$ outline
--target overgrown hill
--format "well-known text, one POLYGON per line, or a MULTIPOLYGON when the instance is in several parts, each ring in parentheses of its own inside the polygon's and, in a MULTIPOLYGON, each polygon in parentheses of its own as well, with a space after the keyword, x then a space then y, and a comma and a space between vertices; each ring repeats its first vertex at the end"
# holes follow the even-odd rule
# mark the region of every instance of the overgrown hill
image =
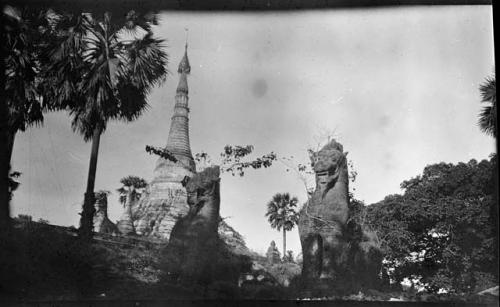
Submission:
MULTIPOLYGON (((159 282, 162 272, 160 268, 162 253, 167 243, 158 239, 135 236, 120 236, 96 233, 92 242, 88 244, 78 241, 76 228, 50 225, 45 221, 33 222, 29 216, 22 216, 13 220, 14 228, 0 240, 0 297, 14 299, 76 299, 84 297, 117 298, 143 298, 192 299, 200 296, 191 290, 182 288, 176 285, 166 285, 159 282)), ((248 249, 242 236, 222 219, 218 234, 233 254, 257 257, 258 255, 248 249)))

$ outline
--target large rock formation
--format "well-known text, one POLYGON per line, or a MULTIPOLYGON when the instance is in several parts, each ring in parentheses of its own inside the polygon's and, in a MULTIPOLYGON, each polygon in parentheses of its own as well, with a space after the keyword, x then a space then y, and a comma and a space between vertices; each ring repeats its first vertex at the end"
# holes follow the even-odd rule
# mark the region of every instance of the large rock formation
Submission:
POLYGON ((119 232, 117 227, 114 223, 109 220, 107 210, 107 194, 109 193, 103 192, 96 192, 95 195, 95 213, 93 219, 94 232, 100 233, 111 234, 118 234, 119 232))
POLYGON ((368 288, 375 287, 377 280, 377 275, 380 269, 382 255, 374 234, 363 230, 359 225, 347 225, 350 217, 348 190, 348 172, 346 155, 341 144, 333 140, 317 152, 311 152, 311 161, 316 177, 316 188, 310 198, 301 211, 298 225, 303 255, 303 261, 302 278, 307 288, 340 289, 339 291, 355 291, 361 288, 368 288))

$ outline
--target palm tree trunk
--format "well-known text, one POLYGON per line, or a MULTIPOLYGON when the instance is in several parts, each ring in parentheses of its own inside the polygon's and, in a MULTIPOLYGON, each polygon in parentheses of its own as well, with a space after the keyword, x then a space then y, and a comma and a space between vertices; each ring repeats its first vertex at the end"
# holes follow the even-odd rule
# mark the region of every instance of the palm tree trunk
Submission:
POLYGON ((10 225, 10 200, 11 196, 10 189, 10 183, 9 176, 11 168, 11 160, 13 149, 14 142, 15 138, 15 133, 8 129, 7 125, 5 124, 0 128, 1 134, 0 136, 1 140, 0 144, 4 144, 3 149, 0 154, 1 157, 0 164, 1 171, 0 176, 0 227, 3 231, 3 228, 8 228, 10 225))
POLYGON ((283 259, 286 259, 286 231, 284 227, 283 230, 283 259))
POLYGON ((93 233, 93 219, 95 212, 95 206, 94 208, 95 198, 94 189, 96 173, 98 153, 101 131, 99 128, 95 128, 94 133, 92 139, 92 145, 88 176, 86 192, 85 193, 80 222, 79 234, 82 239, 87 240, 91 240, 93 233))

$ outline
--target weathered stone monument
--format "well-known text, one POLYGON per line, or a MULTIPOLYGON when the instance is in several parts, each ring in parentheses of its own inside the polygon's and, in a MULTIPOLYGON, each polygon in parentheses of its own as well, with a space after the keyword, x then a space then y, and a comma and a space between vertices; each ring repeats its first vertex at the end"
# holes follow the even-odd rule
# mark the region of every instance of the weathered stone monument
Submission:
POLYGON ((133 223, 132 214, 132 205, 134 201, 133 199, 134 191, 135 187, 131 186, 129 191, 127 197, 124 207, 124 211, 122 215, 117 223, 117 226, 120 232, 125 235, 133 235, 136 233, 135 230, 133 223))
POLYGON ((280 254, 276 245, 275 240, 271 241, 270 245, 266 253, 267 262, 272 265, 273 264, 280 263, 280 254))
POLYGON ((217 256, 221 247, 218 235, 220 200, 220 171, 218 166, 214 166, 206 169, 202 172, 186 178, 183 183, 187 189, 189 210, 187 215, 179 219, 172 231, 166 254, 169 271, 175 271, 179 278, 184 279, 188 278, 193 280, 208 279, 212 279, 213 267, 215 264, 217 256))
POLYGON ((347 223, 351 214, 349 208, 347 153, 343 153, 343 146, 334 139, 319 151, 310 153, 311 162, 316 178, 316 188, 310 198, 301 211, 298 225, 303 255, 303 262, 302 277, 306 288, 312 288, 324 290, 357 291, 361 289, 372 288, 376 286, 381 265, 382 255, 375 234, 364 230, 360 227, 353 227, 347 223), (358 231, 359 235, 352 235, 351 231, 358 231))
POLYGON ((188 58, 186 43, 185 53, 178 67, 179 81, 176 92, 174 111, 171 122, 166 148, 176 158, 176 162, 162 158, 158 159, 154 172, 154 178, 137 204, 131 208, 136 234, 168 239, 177 220, 188 213, 187 195, 185 189, 182 185, 182 180, 187 176, 191 177, 195 172, 195 163, 191 152, 189 138, 189 117, 187 76, 191 69, 188 58))
POLYGON ((111 234, 118 234, 119 232, 117 227, 114 223, 109 220, 107 210, 107 192, 95 192, 95 209, 96 211, 94 215, 93 220, 94 232, 100 233, 111 234))

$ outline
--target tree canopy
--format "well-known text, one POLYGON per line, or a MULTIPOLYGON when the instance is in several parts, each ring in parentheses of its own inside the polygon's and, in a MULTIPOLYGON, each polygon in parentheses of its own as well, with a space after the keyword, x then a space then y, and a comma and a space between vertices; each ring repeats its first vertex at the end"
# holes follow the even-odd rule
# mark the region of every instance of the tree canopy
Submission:
POLYGON ((54 27, 55 37, 49 49, 49 66, 44 77, 47 81, 44 90, 46 99, 53 102, 55 107, 69 110, 73 118, 72 125, 75 131, 81 133, 86 141, 92 139, 95 128, 104 131, 109 120, 118 119, 129 121, 136 119, 147 109, 147 96, 152 88, 165 80, 167 56, 163 49, 163 40, 154 38, 150 27, 157 22, 153 17, 139 16, 132 10, 127 15, 123 23, 113 22, 112 13, 106 12, 99 16, 86 13, 72 14, 67 13, 56 15, 56 22, 54 27))
POLYGON ((391 280, 398 283, 406 279, 413 281, 415 286, 420 286, 431 292, 437 292, 443 289, 451 293, 462 294, 470 293, 491 285, 498 283, 498 235, 494 229, 497 218, 497 200, 495 194, 494 176, 496 171, 496 154, 489 160, 477 161, 472 159, 467 163, 452 164, 448 163, 440 163, 427 166, 421 175, 403 182, 400 187, 405 191, 402 195, 390 195, 380 202, 366 207, 366 221, 378 234, 386 253, 385 269, 391 280))

